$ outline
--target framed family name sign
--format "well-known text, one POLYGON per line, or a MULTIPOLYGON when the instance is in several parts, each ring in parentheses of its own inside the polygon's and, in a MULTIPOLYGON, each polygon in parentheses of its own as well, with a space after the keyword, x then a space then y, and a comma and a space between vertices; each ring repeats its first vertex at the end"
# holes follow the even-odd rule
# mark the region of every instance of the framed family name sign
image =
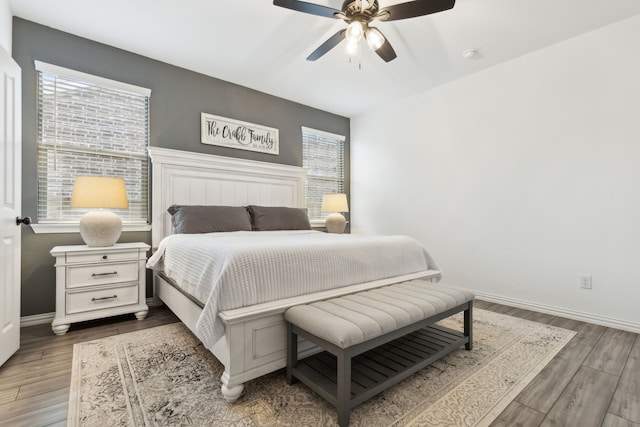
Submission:
POLYGON ((206 144, 260 152, 270 154, 279 155, 279 131, 278 129, 217 116, 205 113, 201 113, 201 143, 206 144))

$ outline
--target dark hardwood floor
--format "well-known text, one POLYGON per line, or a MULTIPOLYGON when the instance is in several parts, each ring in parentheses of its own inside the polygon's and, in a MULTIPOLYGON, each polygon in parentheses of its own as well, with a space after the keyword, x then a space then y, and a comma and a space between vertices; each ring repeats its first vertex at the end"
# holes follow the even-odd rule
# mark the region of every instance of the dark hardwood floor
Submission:
MULTIPOLYGON (((494 422, 492 426, 571 426, 640 427, 640 340, 637 334, 539 313, 481 301, 477 301, 475 307, 549 324, 577 331, 577 335, 514 400, 494 422)), ((70 331, 64 336, 55 336, 48 324, 22 328, 21 348, 0 370, 0 426, 65 426, 73 350, 72 344, 174 322, 178 319, 165 307, 152 307, 146 320, 140 322, 130 315, 72 325, 70 331)))

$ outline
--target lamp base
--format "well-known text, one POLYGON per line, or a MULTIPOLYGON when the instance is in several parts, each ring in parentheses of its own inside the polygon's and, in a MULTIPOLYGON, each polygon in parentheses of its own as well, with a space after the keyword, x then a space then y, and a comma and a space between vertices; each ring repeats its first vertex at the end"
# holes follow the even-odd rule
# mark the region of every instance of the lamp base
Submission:
POLYGON ((325 221, 327 231, 330 233, 342 234, 344 232, 346 225, 346 219, 342 214, 338 213, 333 213, 326 217, 326 223, 325 221))
POLYGON ((91 247, 101 247, 112 246, 116 243, 122 232, 122 220, 118 215, 112 212, 103 210, 97 210, 86 213, 81 219, 79 224, 80 228, 80 233, 85 243, 91 247))

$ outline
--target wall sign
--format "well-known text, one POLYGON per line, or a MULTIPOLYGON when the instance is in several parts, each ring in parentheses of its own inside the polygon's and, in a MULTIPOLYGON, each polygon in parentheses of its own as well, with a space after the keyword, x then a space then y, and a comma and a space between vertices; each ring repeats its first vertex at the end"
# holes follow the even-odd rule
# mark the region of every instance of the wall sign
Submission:
POLYGON ((214 145, 278 155, 279 153, 279 130, 274 128, 249 123, 213 115, 205 113, 201 113, 201 143, 210 145, 214 145))

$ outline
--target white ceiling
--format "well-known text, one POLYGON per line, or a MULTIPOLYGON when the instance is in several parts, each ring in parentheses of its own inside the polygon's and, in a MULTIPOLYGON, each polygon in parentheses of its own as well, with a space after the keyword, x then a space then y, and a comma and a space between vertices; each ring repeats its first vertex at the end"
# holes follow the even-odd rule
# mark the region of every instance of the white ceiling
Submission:
MULTIPOLYGON (((325 40, 345 25, 342 21, 305 14, 274 6, 270 0, 9 0, 13 15, 165 62, 307 105, 349 117, 360 114, 388 100, 427 89, 640 13, 640 0, 458 0, 452 10, 428 16, 399 21, 376 23, 397 52, 398 58, 386 64, 368 48, 362 50, 359 60, 350 64, 341 44, 316 62, 309 62, 304 59, 325 40), (463 59, 462 51, 476 48, 480 53, 476 59, 463 59)), ((318 4, 340 9, 343 0, 313 0, 318 4)), ((378 0, 381 7, 402 2, 398 0, 378 0)))

